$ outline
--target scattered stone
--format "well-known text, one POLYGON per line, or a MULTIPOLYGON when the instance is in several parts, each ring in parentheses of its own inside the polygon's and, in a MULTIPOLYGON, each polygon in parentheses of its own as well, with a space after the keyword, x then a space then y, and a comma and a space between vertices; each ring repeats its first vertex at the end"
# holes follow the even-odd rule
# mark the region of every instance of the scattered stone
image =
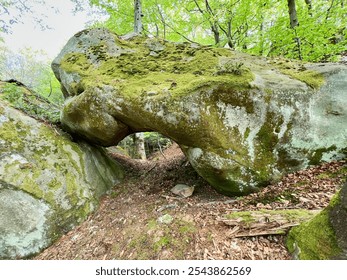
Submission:
POLYGON ((158 218, 158 222, 162 224, 171 224, 173 220, 173 217, 171 215, 167 214, 164 215, 158 218))
POLYGON ((175 185, 171 190, 171 192, 175 194, 184 198, 191 197, 194 191, 194 186, 189 186, 185 184, 179 184, 175 185))
POLYGON ((154 57, 158 57, 159 55, 157 52, 153 51, 151 51, 149 55, 154 57))
POLYGON ((177 204, 167 204, 169 205, 164 205, 157 209, 157 212, 160 212, 167 209, 172 209, 177 207, 177 204))

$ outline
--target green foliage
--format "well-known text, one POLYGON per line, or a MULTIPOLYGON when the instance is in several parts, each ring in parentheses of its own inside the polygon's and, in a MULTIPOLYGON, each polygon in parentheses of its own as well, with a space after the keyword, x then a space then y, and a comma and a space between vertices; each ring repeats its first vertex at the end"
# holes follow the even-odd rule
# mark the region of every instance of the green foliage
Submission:
POLYGON ((46 98, 51 102, 58 105, 62 105, 64 100, 61 90, 59 81, 57 80, 53 72, 50 68, 46 68, 44 72, 38 77, 38 82, 36 86, 34 88, 35 91, 41 95, 46 98))
MULTIPOLYGON (((193 41, 203 44, 212 44, 218 46, 227 46, 233 49, 264 56, 282 56, 297 59, 301 58, 306 61, 335 61, 346 48, 347 40, 347 5, 340 1, 314 1, 310 7, 304 0, 296 0, 297 13, 299 24, 295 29, 290 28, 287 1, 264 0, 247 0, 243 1, 233 0, 184 0, 168 1, 148 0, 143 2, 143 19, 145 34, 173 41, 193 41)), ((90 3, 104 9, 110 16, 106 22, 98 24, 107 27, 119 34, 131 33, 133 29, 133 1, 127 0, 123 1, 117 0, 90 0, 90 3)))
MULTIPOLYGON (((288 25, 287 13, 283 13, 273 20, 268 23, 269 27, 264 35, 269 43, 266 51, 268 55, 276 56, 280 55, 292 58, 299 58, 299 51, 296 39, 300 39, 300 50, 302 54, 303 60, 309 61, 336 60, 341 52, 345 50, 347 41, 346 34, 346 27, 347 21, 346 17, 347 11, 347 7, 342 5, 339 1, 320 1, 313 3, 312 8, 308 8, 303 0, 296 1, 299 24, 293 31, 288 25)), ((285 3, 282 3, 281 11, 285 10, 285 3)))
POLYGON ((59 123, 60 117, 59 108, 42 97, 27 89, 10 83, 0 83, 0 99, 6 100, 10 103, 16 108, 28 114, 29 115, 41 120, 48 121, 52 123, 59 123))
POLYGON ((0 80, 14 79, 21 82, 34 91, 46 98, 51 102, 60 105, 63 103, 63 96, 60 89, 60 85, 58 81, 55 77, 51 69, 49 60, 43 52, 39 51, 35 51, 29 48, 22 49, 20 52, 16 53, 4 47, 0 47, 0 80))

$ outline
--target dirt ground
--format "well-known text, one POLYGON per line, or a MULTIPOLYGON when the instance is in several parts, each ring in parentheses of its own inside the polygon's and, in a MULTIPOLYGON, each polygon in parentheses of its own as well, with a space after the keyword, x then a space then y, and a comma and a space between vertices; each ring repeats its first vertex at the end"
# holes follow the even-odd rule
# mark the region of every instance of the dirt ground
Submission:
POLYGON ((269 185, 260 192, 242 197, 231 198, 219 194, 197 175, 175 143, 163 153, 156 153, 149 161, 134 160, 118 154, 111 155, 123 165, 126 172, 125 179, 122 183, 117 185, 106 195, 102 198, 99 209, 80 225, 63 236, 52 245, 34 258, 43 260, 52 259, 56 260, 69 259, 190 259, 227 260, 258 259, 283 260, 292 259, 285 246, 285 234, 269 234, 265 233, 252 236, 238 237, 235 234, 237 226, 224 224, 223 219, 226 215, 240 211, 299 209, 320 210, 326 206, 333 195, 341 186, 347 175, 347 165, 345 161, 333 162, 288 175, 279 182, 269 185), (171 193, 170 189, 180 182, 195 187, 194 194, 188 198, 182 198, 171 193))

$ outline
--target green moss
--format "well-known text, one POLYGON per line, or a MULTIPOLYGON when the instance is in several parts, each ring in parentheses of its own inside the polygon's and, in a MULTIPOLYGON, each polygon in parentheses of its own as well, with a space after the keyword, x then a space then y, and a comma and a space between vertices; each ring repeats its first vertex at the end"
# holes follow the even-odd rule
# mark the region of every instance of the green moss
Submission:
POLYGON ((128 233, 131 240, 127 246, 133 253, 133 258, 138 259, 157 259, 163 250, 167 251, 169 253, 170 259, 183 259, 185 256, 185 249, 188 245, 192 235, 197 231, 193 223, 181 220, 178 217, 174 222, 168 225, 164 224, 158 224, 156 220, 152 219, 147 222, 147 232, 140 231, 136 232, 132 231, 128 233))
POLYGON ((154 250, 154 251, 158 252, 159 251, 165 247, 169 246, 172 241, 170 237, 168 236, 165 236, 161 237, 158 241, 154 242, 153 246, 154 250))
MULTIPOLYGON (((154 87, 156 91, 165 90, 170 90, 172 95, 180 95, 194 92, 197 89, 212 83, 227 83, 235 88, 249 87, 249 82, 253 80, 253 75, 248 69, 243 68, 241 72, 236 74, 229 72, 222 76, 214 76, 219 63, 220 50, 211 48, 201 47, 195 49, 186 44, 175 44, 162 41, 161 43, 164 47, 159 56, 155 57, 151 56, 149 47, 144 42, 143 38, 139 37, 133 40, 127 41, 117 40, 127 52, 122 53, 120 56, 103 58, 100 65, 92 65, 88 52, 86 54, 72 53, 65 56, 61 64, 62 68, 68 72, 78 72, 82 78, 86 76, 93 77, 94 81, 87 81, 83 79, 82 83, 89 84, 110 84, 121 87, 125 96, 137 96, 142 93, 147 92, 151 92, 154 87)), ((106 52, 102 46, 95 46, 89 51, 94 54, 102 49, 102 53, 106 52)), ((232 53, 223 51, 223 55, 232 56, 232 53)))
POLYGON ((21 185, 20 184, 20 189, 26 192, 39 199, 43 198, 44 193, 43 190, 42 190, 38 188, 37 187, 35 180, 30 176, 25 176, 25 177, 21 185))
POLYGON ((298 61, 280 58, 276 58, 268 61, 270 62, 269 63, 273 65, 281 72, 286 75, 290 76, 291 78, 299 80, 305 83, 309 86, 314 89, 318 89, 324 84, 325 80, 323 75, 322 74, 315 71, 306 69, 305 65, 301 63, 303 62, 298 61))
POLYGON ((277 134, 283 122, 281 118, 276 117, 275 113, 267 110, 266 116, 266 120, 259 130, 256 136, 256 140, 254 142, 254 153, 256 156, 253 165, 253 169, 258 171, 258 180, 266 182, 269 181, 273 173, 273 167, 277 164, 278 160, 274 152, 279 142, 279 139, 277 134))
POLYGON ((196 232, 197 229, 196 228, 194 224, 193 223, 189 223, 187 222, 183 224, 178 228, 178 232, 182 234, 192 233, 196 232))
POLYGON ((252 216, 252 212, 235 212, 233 213, 227 214, 225 217, 228 219, 241 219, 243 224, 244 222, 247 225, 252 224, 250 223, 255 222, 255 218, 252 216))
POLYGON ((225 215, 225 218, 233 220, 240 220, 240 224, 244 224, 247 226, 252 223, 256 222, 261 218, 266 216, 269 222, 274 221, 280 216, 284 218, 289 222, 298 222, 306 220, 315 216, 317 214, 310 211, 295 209, 290 209, 288 210, 269 210, 249 211, 245 211, 235 212, 225 215))
POLYGON ((337 244, 335 233, 330 223, 328 209, 325 209, 321 212, 311 220, 293 228, 290 232, 288 236, 286 244, 289 251, 291 253, 297 252, 300 259, 305 260, 320 260, 329 259, 339 254, 341 250, 340 249, 337 244))
POLYGON ((317 149, 312 153, 309 156, 310 161, 309 162, 310 165, 318 165, 321 161, 324 153, 331 152, 331 151, 335 151, 337 149, 335 145, 331 146, 330 147, 317 149))
POLYGON ((325 80, 323 75, 315 71, 311 70, 298 71, 294 69, 288 69, 284 70, 284 68, 281 72, 293 78, 301 81, 305 83, 309 86, 314 89, 318 89, 324 84, 325 80))
POLYGON ((78 72, 83 75, 83 74, 87 75, 88 74, 88 70, 91 66, 91 64, 88 60, 86 56, 80 53, 71 53, 65 56, 61 63, 61 67, 67 72, 78 72))
POLYGON ((147 224, 147 228, 150 230, 153 230, 157 228, 158 224, 156 220, 152 219, 153 220, 149 220, 147 224))
POLYGON ((23 136, 21 132, 23 128, 16 129, 16 124, 11 121, 6 122, 2 123, 0 133, 0 139, 1 139, 10 146, 3 146, 0 151, 2 152, 2 149, 5 148, 10 151, 19 151, 17 152, 23 151, 24 147, 24 143, 22 142, 22 138, 23 136))

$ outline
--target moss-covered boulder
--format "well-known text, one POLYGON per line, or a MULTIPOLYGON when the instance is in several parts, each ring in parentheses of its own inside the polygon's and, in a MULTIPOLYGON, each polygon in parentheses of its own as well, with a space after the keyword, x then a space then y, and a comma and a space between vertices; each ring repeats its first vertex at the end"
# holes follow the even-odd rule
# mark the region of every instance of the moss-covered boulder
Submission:
POLYGON ((335 160, 345 156, 347 131, 347 66, 335 64, 324 64, 306 65, 281 59, 268 60, 219 48, 214 48, 187 43, 172 43, 151 38, 137 37, 120 37, 104 29, 83 30, 71 38, 52 64, 53 71, 61 84, 66 99, 61 117, 62 122, 69 131, 76 133, 97 144, 105 146, 115 145, 129 133, 144 131, 157 131, 169 137, 178 143, 198 173, 219 191, 229 195, 237 195, 249 193, 286 173, 325 161, 335 160))
POLYGON ((100 196, 117 183, 122 178, 122 171, 116 163, 106 156, 102 149, 94 147, 88 144, 72 142, 68 135, 52 125, 48 125, 33 118, 12 107, 0 98, 0 259, 23 258, 36 253, 51 244, 54 240, 77 224, 84 220, 97 206, 100 196))
POLYGON ((287 241, 287 246, 295 259, 315 260, 336 259, 342 259, 347 260, 347 182, 338 193, 332 199, 328 207, 311 220, 293 228, 289 233, 287 241))
POLYGON ((36 119, 52 123, 56 123, 60 122, 60 109, 58 105, 54 104, 47 99, 30 89, 20 82, 16 80, 10 80, 8 81, 0 81, 0 99, 5 100, 10 103, 13 107, 18 109, 30 116, 36 119))

